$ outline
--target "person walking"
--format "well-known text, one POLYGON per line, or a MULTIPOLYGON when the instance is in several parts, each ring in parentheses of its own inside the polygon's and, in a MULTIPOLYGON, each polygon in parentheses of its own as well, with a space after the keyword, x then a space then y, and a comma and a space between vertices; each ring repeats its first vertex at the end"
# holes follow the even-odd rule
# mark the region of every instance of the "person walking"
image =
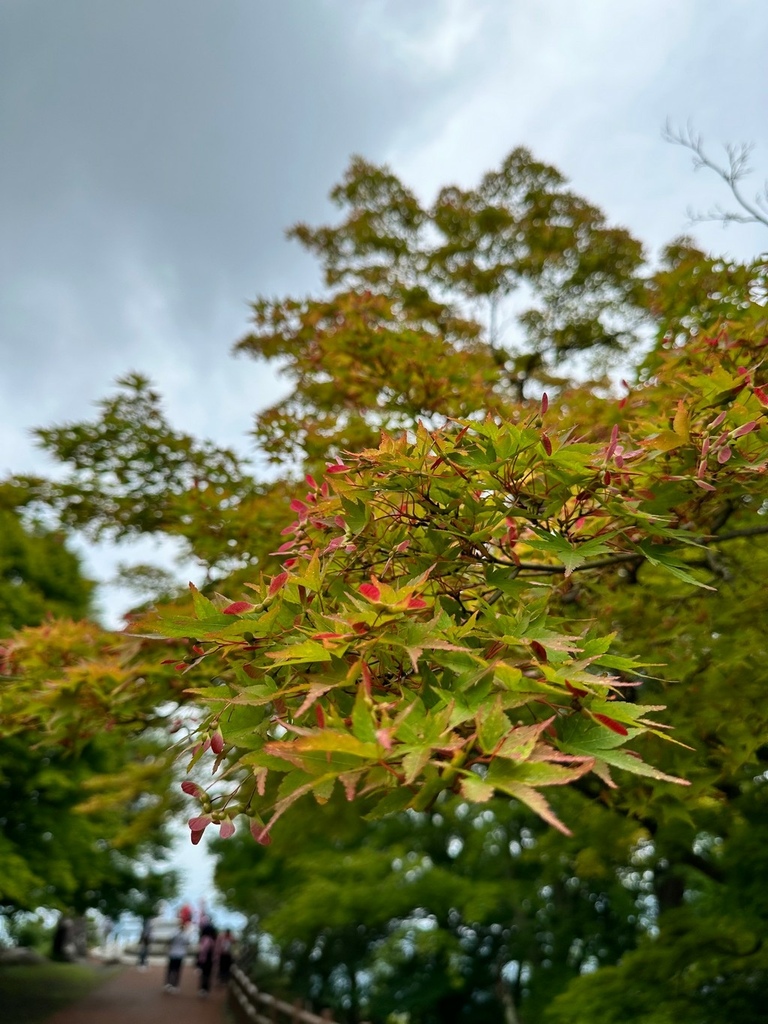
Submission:
POLYGON ((211 923, 207 923, 201 928, 198 952, 197 965, 200 972, 200 983, 198 995, 206 998, 210 992, 210 985, 215 959, 217 930, 211 923))
POLYGON ((147 917, 143 921, 142 931, 139 939, 138 950, 139 957, 138 962, 138 970, 147 970, 147 963, 152 936, 152 928, 151 919, 147 917))
POLYGON ((234 954, 232 933, 230 929, 225 929, 219 936, 216 942, 216 957, 218 965, 218 983, 224 985, 228 983, 234 954))
POLYGON ((178 929, 171 939, 168 950, 168 962, 166 975, 165 992, 179 992, 180 981, 184 958, 188 951, 190 943, 189 925, 188 921, 182 921, 178 929))

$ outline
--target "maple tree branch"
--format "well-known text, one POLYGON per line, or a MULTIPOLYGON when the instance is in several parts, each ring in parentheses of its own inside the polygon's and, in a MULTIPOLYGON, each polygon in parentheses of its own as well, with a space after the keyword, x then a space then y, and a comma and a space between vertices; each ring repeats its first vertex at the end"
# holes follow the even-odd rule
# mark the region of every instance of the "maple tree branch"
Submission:
POLYGON ((762 526, 748 527, 736 530, 730 531, 728 533, 716 534, 708 541, 702 541, 702 543, 717 543, 734 539, 763 535, 768 534, 768 524, 762 526))
MULTIPOLYGON (((640 553, 632 552, 623 552, 574 567, 571 573, 582 572, 602 568, 629 562, 641 562, 645 560, 645 556, 640 553)), ((522 562, 516 565, 519 571, 547 574, 565 574, 567 566, 562 565, 556 565, 541 563, 530 563, 522 562)))
MULTIPOLYGON (((633 562, 642 563, 647 557, 640 552, 623 552, 581 564, 572 569, 572 573, 583 572, 633 562)), ((749 527, 718 534, 697 538, 695 542, 698 546, 707 547, 736 539, 768 534, 768 524, 759 526, 749 527)), ((519 571, 546 574, 564 574, 567 566, 538 563, 531 563, 521 562, 509 564, 515 566, 519 571)))

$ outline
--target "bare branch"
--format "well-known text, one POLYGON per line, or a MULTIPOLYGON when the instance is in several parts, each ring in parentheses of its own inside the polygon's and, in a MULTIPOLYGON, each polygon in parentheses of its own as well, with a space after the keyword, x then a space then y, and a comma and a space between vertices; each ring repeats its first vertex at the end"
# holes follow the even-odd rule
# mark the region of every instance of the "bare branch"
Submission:
POLYGON ((754 147, 752 143, 729 144, 724 147, 727 157, 726 164, 717 163, 705 150, 702 137, 689 121, 684 129, 675 128, 668 119, 661 135, 667 142, 687 149, 693 153, 693 163, 695 171, 704 168, 713 172, 725 182, 734 198, 744 212, 725 210, 718 204, 705 213, 688 210, 689 219, 695 223, 715 221, 725 226, 731 223, 760 223, 768 228, 768 179, 762 191, 756 194, 754 201, 747 200, 741 191, 740 182, 753 171, 749 162, 754 147))

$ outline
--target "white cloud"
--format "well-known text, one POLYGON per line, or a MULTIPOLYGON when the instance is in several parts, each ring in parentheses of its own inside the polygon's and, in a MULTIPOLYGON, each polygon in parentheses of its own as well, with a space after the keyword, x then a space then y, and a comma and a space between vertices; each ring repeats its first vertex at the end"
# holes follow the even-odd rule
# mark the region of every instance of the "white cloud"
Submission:
POLYGON ((495 5, 487 0, 433 0, 427 3, 414 3, 409 0, 380 0, 358 8, 356 34, 361 43, 373 53, 378 61, 398 65, 406 76, 417 80, 444 76, 453 72, 458 64, 463 63, 469 53, 475 52, 482 30, 495 5))
POLYGON ((635 101, 664 71, 690 24, 690 3, 670 6, 660 1, 641 4, 573 3, 548 0, 537 3, 510 4, 504 15, 487 24, 484 39, 486 59, 470 83, 457 71, 457 84, 445 96, 429 120, 423 110, 416 124, 405 127, 391 151, 391 161, 432 190, 447 179, 470 182, 517 144, 527 145, 552 161, 567 159, 577 148, 586 149, 594 137, 605 141, 627 118, 620 111, 635 101), (665 21, 665 32, 659 32, 659 18, 665 21))

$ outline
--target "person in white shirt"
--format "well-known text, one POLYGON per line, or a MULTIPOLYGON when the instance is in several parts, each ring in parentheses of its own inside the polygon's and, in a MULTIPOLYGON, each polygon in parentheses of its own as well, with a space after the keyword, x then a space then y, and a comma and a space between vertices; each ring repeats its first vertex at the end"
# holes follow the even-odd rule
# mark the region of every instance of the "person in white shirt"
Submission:
POLYGON ((189 924, 185 921, 181 923, 179 929, 171 938, 168 950, 168 963, 166 977, 165 990, 169 992, 179 992, 181 974, 184 958, 189 950, 190 940, 189 924))

